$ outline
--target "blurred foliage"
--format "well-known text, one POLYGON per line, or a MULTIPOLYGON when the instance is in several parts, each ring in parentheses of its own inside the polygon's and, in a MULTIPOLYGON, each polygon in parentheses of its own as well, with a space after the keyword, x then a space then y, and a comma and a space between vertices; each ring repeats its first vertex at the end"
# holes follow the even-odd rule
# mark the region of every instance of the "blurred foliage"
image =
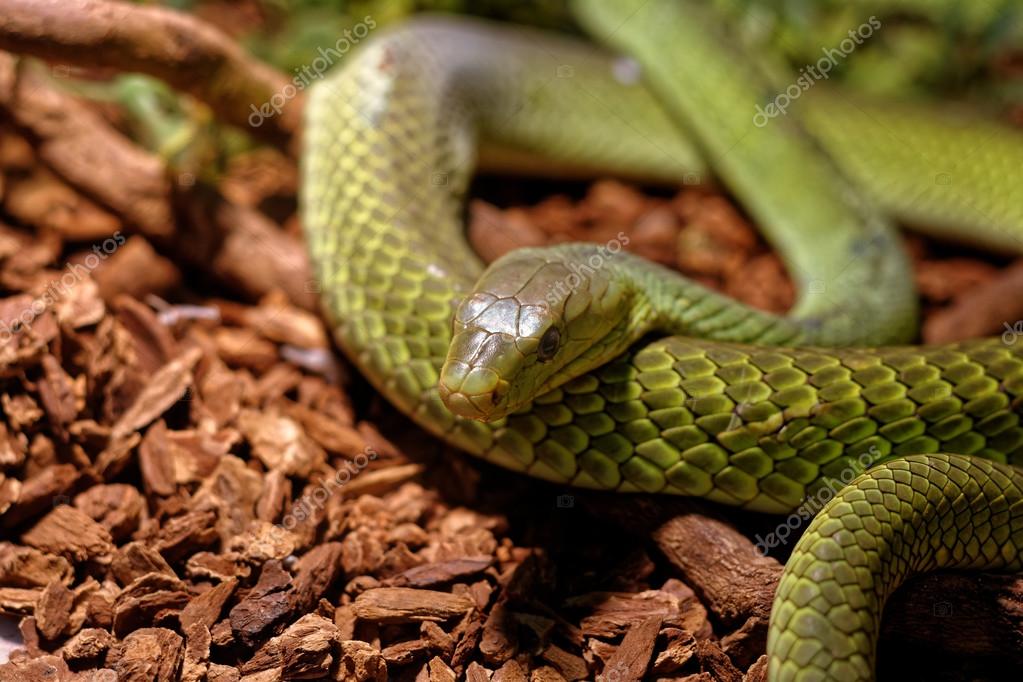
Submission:
POLYGON ((881 23, 847 58, 840 60, 828 78, 858 89, 886 96, 915 97, 932 94, 947 98, 971 98, 998 103, 1021 102, 1020 73, 1011 79, 999 70, 999 65, 1023 55, 1023 0, 766 0, 713 0, 732 20, 747 40, 772 46, 796 69, 820 60, 826 49, 837 47, 850 33, 873 16, 881 23))
POLYGON ((62 79, 51 84, 97 102, 116 103, 123 116, 122 124, 131 137, 163 160, 174 173, 187 173, 202 181, 215 182, 232 155, 251 147, 252 143, 247 134, 238 129, 220 124, 207 106, 189 97, 182 96, 161 80, 140 74, 121 74, 107 81, 62 79))
POLYGON ((187 173, 198 180, 214 183, 232 155, 250 147, 251 143, 246 134, 235 128, 219 124, 208 107, 191 98, 183 97, 157 78, 136 74, 124 74, 111 81, 110 85, 126 116, 126 122, 134 138, 159 155, 175 173, 187 173))
POLYGON ((344 32, 369 18, 380 28, 418 12, 443 12, 471 15, 509 22, 528 24, 558 30, 571 30, 574 24, 568 12, 566 3, 560 0, 537 0, 530 2, 511 0, 263 0, 260 4, 268 20, 267 24, 274 27, 273 31, 252 37, 248 45, 258 56, 292 73, 317 57, 317 48, 332 46, 344 32))

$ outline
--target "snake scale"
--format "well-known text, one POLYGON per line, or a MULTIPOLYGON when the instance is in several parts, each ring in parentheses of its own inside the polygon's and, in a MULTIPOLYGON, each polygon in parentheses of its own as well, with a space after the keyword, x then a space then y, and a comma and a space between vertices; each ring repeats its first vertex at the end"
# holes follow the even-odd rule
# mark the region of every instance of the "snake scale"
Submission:
POLYGON ((759 128, 751 122, 755 107, 780 86, 769 56, 744 55, 702 2, 578 2, 581 24, 636 60, 625 60, 573 39, 463 19, 422 17, 378 33, 312 92, 307 108, 302 190, 303 220, 310 251, 338 344, 375 387, 428 431, 497 465, 559 483, 606 490, 692 495, 757 511, 788 513, 825 486, 838 491, 798 542, 777 591, 768 644, 771 680, 872 680, 880 615, 887 596, 910 575, 942 567, 1020 570, 1023 544, 1023 475, 1011 465, 1023 461, 1023 345, 988 339, 935 347, 900 346, 913 338, 917 313, 910 271, 890 218, 1007 251, 1023 245, 1023 136, 991 122, 909 106, 852 99, 819 86, 803 94, 796 110, 759 128), (464 239, 461 204, 477 159, 491 167, 542 170, 563 175, 600 172, 673 182, 709 169, 736 194, 783 258, 801 291, 788 317, 756 311, 611 246, 577 245, 515 251, 485 270, 464 239))

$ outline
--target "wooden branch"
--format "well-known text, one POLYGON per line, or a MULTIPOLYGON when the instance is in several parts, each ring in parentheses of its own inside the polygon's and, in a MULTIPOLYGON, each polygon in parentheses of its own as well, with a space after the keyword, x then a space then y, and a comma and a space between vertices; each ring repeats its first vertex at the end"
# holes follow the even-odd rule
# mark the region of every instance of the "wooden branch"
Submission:
POLYGON ((207 103, 223 119, 275 144, 288 147, 300 126, 301 97, 286 75, 253 58, 220 30, 195 17, 164 8, 103 0, 0 0, 0 49, 76 65, 108 67, 155 76, 207 103), (271 102, 280 104, 280 111, 268 116, 252 115, 271 102))

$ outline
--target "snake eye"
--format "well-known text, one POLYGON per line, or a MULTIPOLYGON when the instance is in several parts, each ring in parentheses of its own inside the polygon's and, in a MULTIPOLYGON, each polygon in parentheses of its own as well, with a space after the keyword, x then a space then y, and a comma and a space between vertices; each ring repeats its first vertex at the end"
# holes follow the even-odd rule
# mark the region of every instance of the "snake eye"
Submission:
POLYGON ((557 328, 551 327, 545 332, 540 341, 537 351, 537 357, 540 362, 545 362, 550 360, 557 351, 560 343, 560 333, 557 328))

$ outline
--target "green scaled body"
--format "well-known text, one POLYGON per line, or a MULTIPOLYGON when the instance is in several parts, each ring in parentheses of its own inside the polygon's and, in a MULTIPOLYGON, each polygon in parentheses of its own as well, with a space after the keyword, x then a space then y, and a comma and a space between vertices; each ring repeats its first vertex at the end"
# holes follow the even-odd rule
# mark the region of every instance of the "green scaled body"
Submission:
POLYGON ((634 66, 582 43, 529 31, 447 19, 420 19, 378 34, 312 91, 307 106, 302 188, 303 223, 313 263, 339 347, 382 394, 426 429, 466 451, 518 472, 562 483, 606 490, 684 494, 761 511, 790 512, 809 495, 853 481, 824 510, 796 548, 780 588, 769 643, 772 680, 870 680, 880 612, 887 594, 912 573, 939 567, 1019 568, 1021 485, 1015 468, 1023 451, 1023 345, 991 339, 944 347, 822 348, 826 345, 886 346, 908 342, 917 324, 912 277, 889 220, 890 216, 1003 249, 1023 246, 1023 136, 1003 128, 909 107, 853 102, 819 88, 799 101, 803 112, 769 124, 785 142, 752 130, 757 78, 733 46, 720 52, 723 30, 709 21, 699 2, 578 2, 580 16, 597 37, 609 38, 642 61, 644 79, 634 78, 634 66), (646 343, 535 398, 532 404, 489 423, 453 415, 441 399, 437 384, 451 344, 454 311, 484 270, 464 240, 460 207, 478 152, 492 166, 540 169, 574 174, 597 171, 664 181, 713 170, 742 199, 783 258, 802 292, 792 318, 766 315, 666 273, 662 283, 641 276, 662 305, 685 297, 685 334, 646 343), (741 146, 744 139, 762 141, 768 158, 741 146), (689 65, 675 45, 686 45, 695 63, 689 65))
POLYGON ((1023 462, 1023 428, 1019 417, 1023 404, 1023 343, 1008 348, 998 340, 984 340, 943 347, 872 349, 791 349, 719 343, 672 337, 616 361, 538 399, 530 412, 508 416, 506 426, 495 431, 494 444, 479 453, 491 461, 551 480, 596 488, 690 495, 760 511, 790 513, 819 485, 838 489, 885 456, 945 452, 980 456, 1004 463, 1023 462))

